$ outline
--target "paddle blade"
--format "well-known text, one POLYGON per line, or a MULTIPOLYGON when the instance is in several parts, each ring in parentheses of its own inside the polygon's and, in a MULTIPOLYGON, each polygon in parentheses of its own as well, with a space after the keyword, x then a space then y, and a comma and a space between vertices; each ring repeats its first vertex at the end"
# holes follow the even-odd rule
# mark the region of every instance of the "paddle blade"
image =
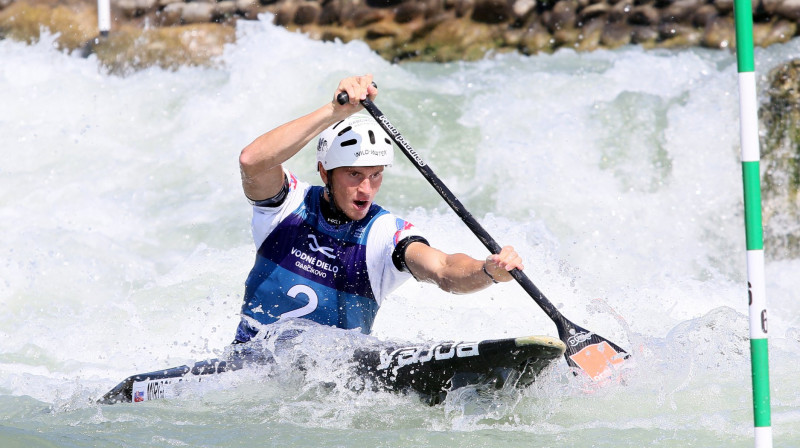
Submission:
POLYGON ((631 356, 617 345, 598 335, 575 325, 570 323, 569 331, 559 332, 568 347, 564 355, 569 366, 580 369, 595 381, 600 381, 609 377, 622 366, 631 356))

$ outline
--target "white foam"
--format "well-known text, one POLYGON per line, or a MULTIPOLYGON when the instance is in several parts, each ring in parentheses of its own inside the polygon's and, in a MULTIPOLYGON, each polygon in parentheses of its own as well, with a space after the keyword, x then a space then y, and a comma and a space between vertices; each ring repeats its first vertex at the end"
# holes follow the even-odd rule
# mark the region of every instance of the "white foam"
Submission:
MULTIPOLYGON (((390 65, 360 43, 317 42, 259 21, 240 25, 238 43, 227 48, 219 68, 150 69, 122 78, 103 74, 94 61, 56 53, 47 35, 34 47, 0 40, 1 151, 0 180, 0 301, 0 390, 49 402, 52 388, 67 396, 83 386, 100 390, 128 375, 216 355, 233 336, 245 277, 254 255, 249 235, 249 207, 240 191, 237 162, 239 150, 263 131, 329 101, 338 80, 346 74, 372 72, 382 91, 376 103, 499 242, 514 245, 525 258, 527 275, 568 318, 640 353, 668 360, 667 372, 684 372, 663 339, 674 329, 726 306, 732 311, 713 322, 734 327, 718 333, 724 338, 740 332, 738 316, 747 314, 744 243, 738 144, 735 64, 732 55, 700 50, 674 52, 628 49, 582 54, 566 51, 530 58, 506 55, 474 63, 390 65)), ((470 296, 453 296, 414 282, 405 285, 386 302, 374 326, 378 337, 412 339, 474 339, 531 334, 556 334, 551 322, 516 284, 504 284, 470 296)), ((487 252, 405 161, 390 169, 379 201, 421 227, 435 246, 484 258, 487 252)), ((796 335, 796 259, 766 266, 771 333, 779 338, 796 335)), ((775 343, 776 378, 784 378, 793 367, 784 360, 797 354, 797 344, 775 343)), ((773 64, 800 54, 797 41, 756 54, 773 64)), ((306 150, 288 164, 301 176, 315 181, 312 152, 306 150)), ((657 406, 646 420, 657 427, 685 427, 662 421, 657 406)), ((658 395, 659 380, 639 382, 638 392, 658 395)), ((713 383, 714 374, 689 375, 695 388, 713 383)), ((676 392, 679 407, 691 397, 676 392)), ((632 413, 626 425, 638 426, 632 413)))

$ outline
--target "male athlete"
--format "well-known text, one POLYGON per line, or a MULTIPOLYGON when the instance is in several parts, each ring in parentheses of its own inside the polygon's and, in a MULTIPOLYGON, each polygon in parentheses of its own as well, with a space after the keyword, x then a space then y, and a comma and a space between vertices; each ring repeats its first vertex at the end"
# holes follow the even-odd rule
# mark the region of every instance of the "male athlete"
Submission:
POLYGON ((331 102, 310 113, 263 134, 242 150, 239 158, 244 192, 253 205, 252 231, 257 250, 255 263, 247 279, 241 322, 236 333, 235 342, 247 342, 257 334, 262 326, 289 317, 304 318, 322 324, 369 333, 382 300, 408 278, 435 283, 443 290, 456 293, 474 292, 495 283, 511 281, 510 269, 523 269, 521 259, 512 247, 506 246, 497 254, 480 261, 464 254, 447 254, 430 246, 411 224, 395 216, 373 203, 381 185, 384 168, 393 162, 393 146, 387 135, 370 116, 355 113, 361 110, 360 99, 374 99, 378 92, 369 75, 345 78, 340 82, 331 102), (298 179, 282 165, 318 135, 317 166, 324 187, 312 186, 298 179), (345 91, 351 100, 340 106, 335 97, 345 91))

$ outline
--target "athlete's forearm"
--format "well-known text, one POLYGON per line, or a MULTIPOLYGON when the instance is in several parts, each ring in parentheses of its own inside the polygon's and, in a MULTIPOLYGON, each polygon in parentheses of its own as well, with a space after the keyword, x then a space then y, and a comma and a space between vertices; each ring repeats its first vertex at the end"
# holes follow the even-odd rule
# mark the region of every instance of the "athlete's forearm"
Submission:
POLYGON ((414 242, 407 247, 405 254, 405 263, 418 280, 434 283, 442 289, 449 292, 460 294, 478 291, 494 283, 511 281, 513 278, 508 271, 515 269, 523 269, 522 261, 512 246, 506 246, 501 249, 500 253, 491 255, 482 261, 461 253, 448 254, 422 243, 414 242))
POLYGON ((462 253, 447 254, 421 243, 413 243, 406 251, 406 264, 417 280, 433 283, 443 290, 451 293, 462 294, 478 291, 492 284, 492 279, 483 272, 484 263, 462 253))
POLYGON ((326 128, 340 119, 334 108, 333 104, 329 103, 311 113, 280 126, 260 136, 242 150, 239 159, 243 187, 246 195, 250 198, 256 200, 265 199, 274 195, 279 191, 283 182, 282 164, 298 153, 305 145, 326 128))
POLYGON ((457 294, 463 294, 475 292, 484 289, 495 282, 484 271, 484 262, 463 254, 458 253, 447 255, 444 267, 437 281, 440 288, 446 291, 457 294))

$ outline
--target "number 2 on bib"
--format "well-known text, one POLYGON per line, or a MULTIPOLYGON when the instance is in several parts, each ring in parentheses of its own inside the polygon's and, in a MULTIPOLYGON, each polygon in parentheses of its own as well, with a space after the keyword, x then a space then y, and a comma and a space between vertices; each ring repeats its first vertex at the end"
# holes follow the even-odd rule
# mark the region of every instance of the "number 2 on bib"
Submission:
POLYGON ((318 307, 318 297, 314 290, 308 286, 304 285, 294 285, 286 294, 293 299, 302 294, 306 295, 308 299, 308 303, 303 307, 281 314, 278 318, 301 317, 310 314, 318 307))

